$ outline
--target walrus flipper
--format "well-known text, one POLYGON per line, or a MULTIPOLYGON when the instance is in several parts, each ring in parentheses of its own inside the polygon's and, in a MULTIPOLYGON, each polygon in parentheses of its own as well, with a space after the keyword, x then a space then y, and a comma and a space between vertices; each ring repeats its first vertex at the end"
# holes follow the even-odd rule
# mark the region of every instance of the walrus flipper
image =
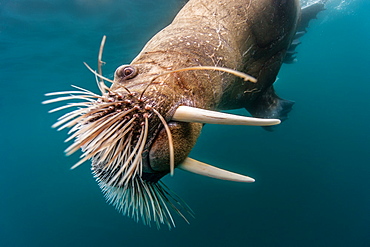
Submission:
MULTIPOLYGON (((247 106, 246 108, 254 117, 279 119, 284 122, 288 118, 288 114, 292 109, 294 102, 292 101, 283 99, 278 96, 275 91, 272 85, 265 92, 261 94, 253 101, 251 105, 247 106)), ((262 127, 269 131, 272 131, 274 127, 272 126, 268 126, 266 127, 262 127)))
POLYGON ((301 9, 301 17, 300 22, 297 29, 297 32, 301 32, 302 31, 306 32, 310 21, 317 18, 317 14, 322 11, 325 10, 324 3, 321 1, 305 6, 301 9))
POLYGON ((299 25, 297 26, 296 33, 291 44, 286 53, 286 55, 283 62, 289 64, 296 62, 296 58, 295 54, 297 53, 295 50, 298 45, 301 44, 299 38, 303 36, 307 31, 308 25, 309 27, 309 23, 312 19, 316 19, 317 14, 325 9, 324 7, 324 3, 321 1, 306 6, 301 9, 301 15, 299 25))

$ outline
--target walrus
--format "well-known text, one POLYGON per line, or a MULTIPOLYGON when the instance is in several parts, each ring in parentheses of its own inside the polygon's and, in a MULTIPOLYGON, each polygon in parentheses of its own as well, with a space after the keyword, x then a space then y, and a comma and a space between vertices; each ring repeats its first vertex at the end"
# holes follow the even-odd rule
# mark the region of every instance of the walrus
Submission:
POLYGON ((105 37, 100 48, 97 72, 87 66, 96 76, 101 95, 76 86, 76 90, 50 93, 46 96, 63 96, 43 102, 49 103, 67 100, 79 100, 49 112, 72 108, 78 108, 60 117, 53 127, 70 128, 70 136, 66 141, 74 140, 73 144, 66 150, 67 156, 82 148, 83 154, 79 162, 71 168, 76 167, 88 160, 92 160, 92 171, 108 202, 114 205, 117 209, 139 221, 149 225, 153 222, 159 227, 162 223, 169 227, 176 226, 170 211, 175 211, 186 220, 186 213, 192 215, 191 209, 160 181, 163 176, 174 173, 174 169, 178 168, 200 174, 217 178, 243 182, 254 182, 253 178, 214 167, 188 157, 200 134, 204 124, 238 124, 270 127, 285 120, 294 103, 278 97, 273 86, 282 63, 292 63, 295 59, 295 48, 299 43, 298 38, 304 33, 310 19, 323 9, 323 3, 315 4, 301 10, 299 0, 189 0, 175 17, 173 22, 155 35, 130 64, 120 66, 116 69, 113 81, 102 75, 102 54, 105 37), (245 108, 253 117, 236 116, 219 111, 245 108), (106 86, 106 82, 113 83, 110 87, 106 86))

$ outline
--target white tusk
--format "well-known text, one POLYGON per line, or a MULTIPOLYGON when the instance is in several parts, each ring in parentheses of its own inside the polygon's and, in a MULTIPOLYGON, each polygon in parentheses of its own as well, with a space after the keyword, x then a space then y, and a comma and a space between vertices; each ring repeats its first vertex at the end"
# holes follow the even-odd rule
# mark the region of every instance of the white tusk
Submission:
POLYGON ((187 157, 184 161, 184 162, 177 166, 177 168, 190 172, 205 176, 211 177, 213 178, 232 181, 241 182, 252 182, 256 181, 253 178, 221 169, 207 164, 187 157))
POLYGON ((237 115, 230 114, 214 111, 207 110, 193 107, 185 106, 179 106, 176 110, 171 120, 183 122, 194 122, 212 124, 237 125, 265 126, 275 125, 281 122, 279 119, 267 119, 248 117, 237 115))

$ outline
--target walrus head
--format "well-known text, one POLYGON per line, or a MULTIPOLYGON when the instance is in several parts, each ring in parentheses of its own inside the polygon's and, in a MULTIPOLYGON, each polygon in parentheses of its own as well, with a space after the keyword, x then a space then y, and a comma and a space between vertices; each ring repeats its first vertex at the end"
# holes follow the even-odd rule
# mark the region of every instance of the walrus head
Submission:
POLYGON ((170 86, 171 76, 175 73, 191 70, 217 70, 235 75, 254 82, 254 78, 240 72, 225 68, 215 67, 192 67, 168 71, 164 71, 152 65, 125 65, 118 67, 113 80, 103 77, 101 70, 102 41, 98 62, 98 73, 89 68, 97 77, 97 84, 102 94, 97 94, 85 89, 75 86, 76 90, 50 93, 46 96, 63 96, 42 102, 50 103, 68 100, 76 100, 80 101, 50 110, 53 112, 69 108, 78 108, 59 118, 53 126, 59 129, 71 128, 67 141, 74 139, 74 143, 66 149, 67 156, 81 149, 83 153, 79 162, 74 165, 72 169, 77 167, 87 160, 92 160, 92 171, 108 202, 112 204, 120 211, 132 217, 137 221, 141 218, 144 223, 149 225, 153 221, 159 226, 166 223, 168 227, 175 226, 170 210, 174 210, 187 221, 184 212, 192 214, 191 209, 163 184, 160 179, 167 174, 173 174, 176 167, 196 173, 221 179, 246 182, 254 182, 252 178, 220 169, 189 158, 188 155, 195 144, 204 123, 228 124, 268 126, 280 123, 280 120, 251 118, 222 113, 194 107, 193 102, 173 92, 170 86), (112 83, 111 88, 105 85, 104 80, 112 83))

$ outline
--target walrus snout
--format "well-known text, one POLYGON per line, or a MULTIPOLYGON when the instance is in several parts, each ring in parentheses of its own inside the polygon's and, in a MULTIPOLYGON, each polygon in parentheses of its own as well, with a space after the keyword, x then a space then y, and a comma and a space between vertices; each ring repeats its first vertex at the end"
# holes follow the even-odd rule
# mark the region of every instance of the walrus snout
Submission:
MULTIPOLYGON (((142 179, 149 182, 158 182, 163 177, 171 172, 170 163, 170 149, 168 140, 168 136, 165 129, 163 127, 156 136, 150 147, 148 156, 143 163, 143 168, 142 179)), ((198 137, 199 137, 203 124, 199 123, 190 123, 171 121, 168 124, 172 137, 172 142, 174 149, 174 163, 175 167, 182 163, 188 156, 191 150, 194 146, 198 137)))
MULTIPOLYGON (((189 123, 172 121, 168 123, 168 125, 171 131, 173 141, 174 151, 174 157, 175 167, 184 161, 189 154, 191 150, 194 146, 198 137, 200 134, 203 124, 199 123, 189 123)), ((169 153, 170 153, 168 141, 166 131, 162 128, 156 137, 153 142, 150 149, 149 156, 150 167, 155 171, 161 172, 165 172, 169 173, 170 169, 169 165, 170 159, 169 153)))

